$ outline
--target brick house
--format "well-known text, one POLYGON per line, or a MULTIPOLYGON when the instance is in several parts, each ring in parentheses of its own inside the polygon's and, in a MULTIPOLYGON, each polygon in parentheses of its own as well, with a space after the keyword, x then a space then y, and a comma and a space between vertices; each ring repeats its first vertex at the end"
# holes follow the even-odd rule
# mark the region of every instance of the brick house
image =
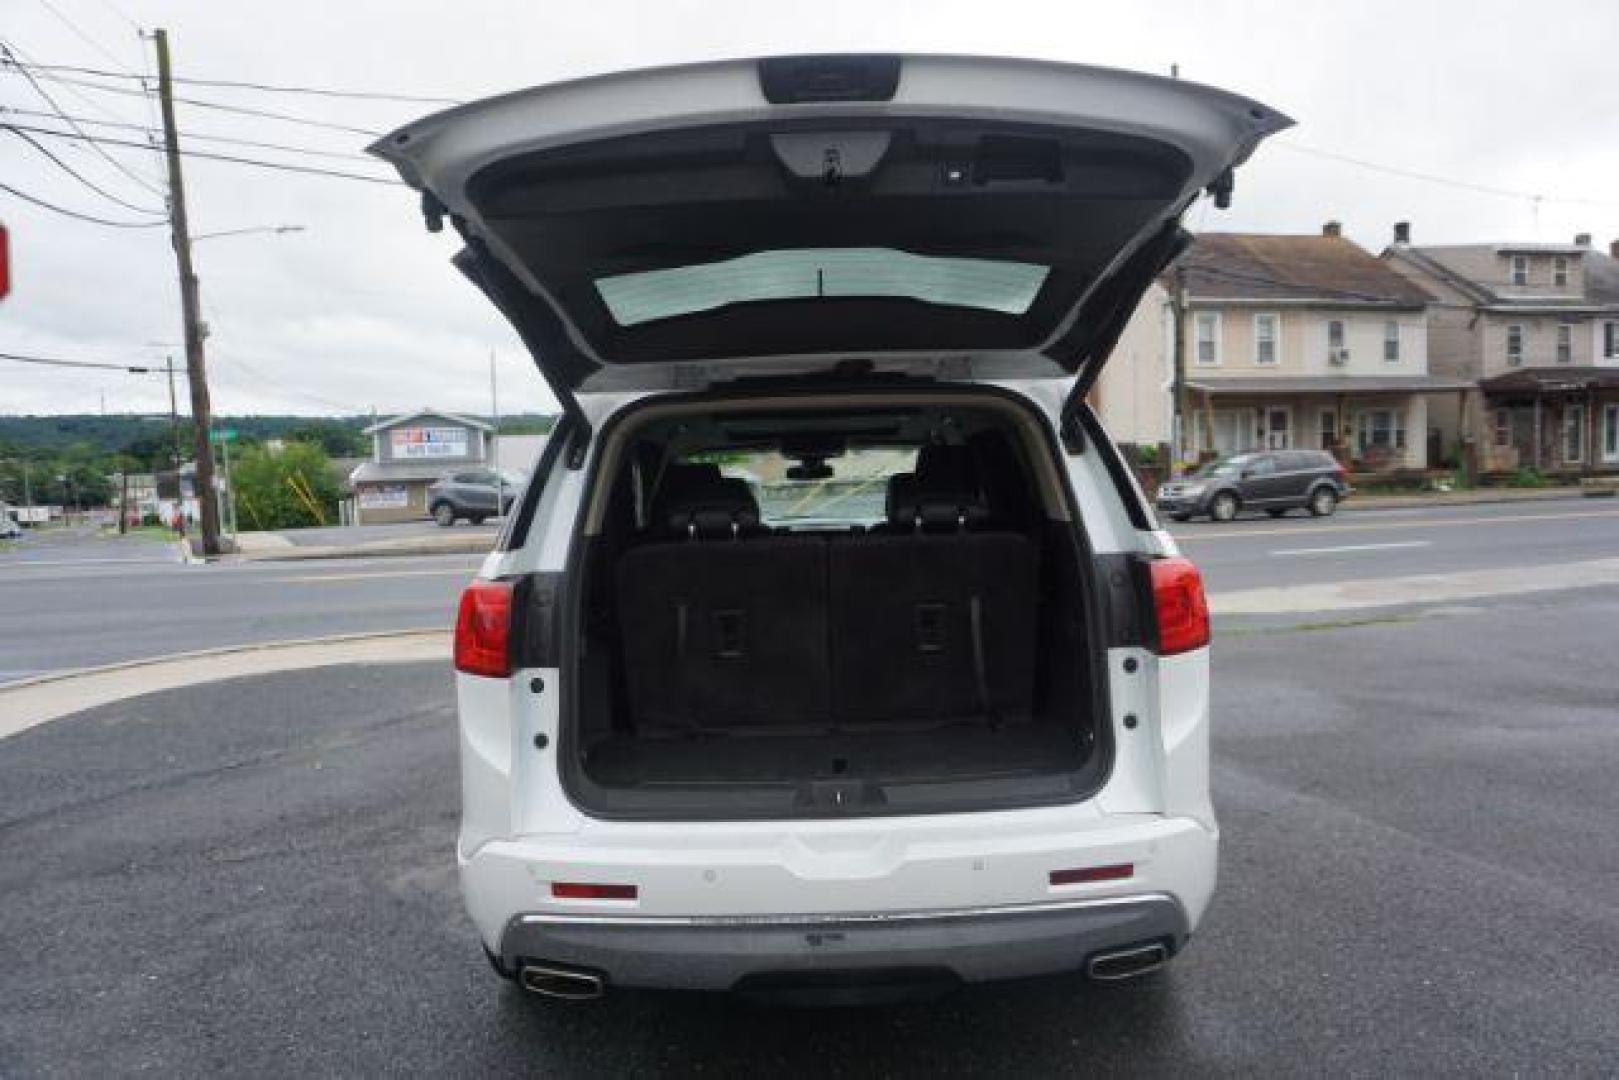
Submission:
POLYGON ((1595 250, 1587 233, 1576 237, 1573 244, 1501 243, 1431 246, 1413 246, 1409 225, 1401 222, 1382 258, 1385 264, 1435 296, 1430 317, 1430 364, 1434 372, 1474 380, 1478 388, 1467 400, 1445 408, 1437 421, 1472 447, 1483 473, 1532 468, 1540 472, 1571 474, 1619 471, 1619 241, 1606 252, 1595 250))

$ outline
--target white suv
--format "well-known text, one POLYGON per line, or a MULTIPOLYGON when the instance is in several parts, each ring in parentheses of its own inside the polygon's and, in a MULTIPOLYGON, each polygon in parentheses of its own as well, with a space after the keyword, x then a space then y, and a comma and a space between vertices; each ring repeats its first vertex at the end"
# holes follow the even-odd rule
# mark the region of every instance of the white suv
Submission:
POLYGON ((614 986, 880 997, 975 981, 1079 970, 1107 979, 1149 971, 1185 946, 1215 885, 1218 834, 1208 792, 1208 617, 1199 576, 1162 531, 1085 399, 1138 297, 1187 241, 1179 218, 1202 190, 1226 203, 1235 167, 1288 120, 1253 101, 1185 82, 1072 66, 978 58, 861 55, 739 61, 627 73, 538 88, 447 111, 399 130, 374 146, 420 193, 429 229, 450 220, 465 244, 456 262, 517 328, 563 407, 561 420, 498 546, 462 599, 455 637, 463 795, 458 857, 467 907, 497 971, 544 995, 591 998, 614 986))

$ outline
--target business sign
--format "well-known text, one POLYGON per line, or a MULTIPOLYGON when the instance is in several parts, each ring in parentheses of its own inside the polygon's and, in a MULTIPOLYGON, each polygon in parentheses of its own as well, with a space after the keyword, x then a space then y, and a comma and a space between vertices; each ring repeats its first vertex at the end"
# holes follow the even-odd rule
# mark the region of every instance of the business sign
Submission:
POLYGON ((395 459, 468 457, 468 429, 456 427, 409 427, 393 429, 390 433, 392 455, 395 459))
POLYGON ((359 505, 362 510, 404 509, 409 506, 409 491, 404 485, 368 486, 359 487, 357 494, 359 505))

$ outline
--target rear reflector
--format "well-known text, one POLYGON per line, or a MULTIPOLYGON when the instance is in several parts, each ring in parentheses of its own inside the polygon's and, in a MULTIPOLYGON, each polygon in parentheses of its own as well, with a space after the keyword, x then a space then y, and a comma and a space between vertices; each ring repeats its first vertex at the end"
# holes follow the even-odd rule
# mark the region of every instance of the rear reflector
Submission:
POLYGON ((565 899, 632 900, 637 898, 638 890, 636 885, 563 882, 552 882, 551 893, 554 898, 565 899))
POLYGON ((454 666, 459 672, 494 678, 508 677, 512 670, 510 658, 510 634, 513 584, 505 581, 476 580, 467 587, 461 596, 454 637, 454 666))
POLYGON ((1210 639, 1210 617, 1200 574, 1195 565, 1186 559, 1177 557, 1151 561, 1149 565, 1157 629, 1157 653, 1167 656, 1191 651, 1207 645, 1210 639))
POLYGON ((1133 864, 1117 864, 1105 866, 1077 868, 1055 871, 1050 874, 1050 884, 1054 886, 1121 880, 1131 877, 1134 871, 1133 864))

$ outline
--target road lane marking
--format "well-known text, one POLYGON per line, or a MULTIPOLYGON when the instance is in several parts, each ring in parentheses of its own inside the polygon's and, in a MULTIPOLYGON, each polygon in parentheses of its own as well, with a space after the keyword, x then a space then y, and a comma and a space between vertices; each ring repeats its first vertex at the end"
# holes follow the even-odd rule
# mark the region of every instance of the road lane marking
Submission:
POLYGON ((1432 545, 1432 541, 1422 540, 1420 541, 1407 541, 1311 548, 1277 549, 1268 553, 1274 556, 1305 556, 1356 552, 1377 551, 1393 549, 1427 547, 1432 545))
POLYGON ((406 577, 435 576, 458 576, 465 579, 469 579, 476 574, 477 567, 466 567, 462 568, 447 568, 319 574, 306 574, 274 578, 274 583, 320 583, 406 577))
MULTIPOLYGON (((1496 524, 1503 524, 1572 519, 1595 519, 1619 517, 1619 510, 1608 510, 1552 514, 1531 514, 1461 519, 1441 519, 1419 522, 1408 521, 1379 523, 1318 525, 1319 532, 1334 534, 1340 533, 1398 529, 1413 531, 1421 529, 1496 524)), ((1284 535, 1300 536, 1300 528, 1310 527, 1302 523, 1296 527, 1265 528, 1248 530, 1237 527, 1221 531, 1171 532, 1177 543, 1205 540, 1222 540, 1284 535)))

